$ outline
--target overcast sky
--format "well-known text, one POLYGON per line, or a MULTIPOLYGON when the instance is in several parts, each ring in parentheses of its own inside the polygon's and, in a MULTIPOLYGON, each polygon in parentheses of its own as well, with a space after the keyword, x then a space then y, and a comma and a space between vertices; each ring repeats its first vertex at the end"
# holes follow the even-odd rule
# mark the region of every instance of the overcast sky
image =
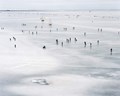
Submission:
POLYGON ((120 0, 0 0, 0 10, 6 9, 4 10, 10 9, 25 10, 23 9, 27 10, 31 9, 36 10, 58 10, 56 9, 63 10, 74 10, 78 9, 76 10, 83 9, 120 9, 120 0))

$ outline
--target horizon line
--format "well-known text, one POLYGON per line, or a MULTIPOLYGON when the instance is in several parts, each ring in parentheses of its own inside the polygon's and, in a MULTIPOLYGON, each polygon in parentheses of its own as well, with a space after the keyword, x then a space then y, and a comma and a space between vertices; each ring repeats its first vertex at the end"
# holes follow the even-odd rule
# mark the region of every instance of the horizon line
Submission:
POLYGON ((76 10, 72 9, 74 10, 68 9, 64 9, 66 10, 61 9, 61 10, 60 9, 52 10, 47 9, 43 10, 39 10, 38 8, 38 10, 34 9, 4 9, 0 10, 1 11, 9 11, 10 12, 11 11, 120 11, 120 9, 74 9, 76 10))

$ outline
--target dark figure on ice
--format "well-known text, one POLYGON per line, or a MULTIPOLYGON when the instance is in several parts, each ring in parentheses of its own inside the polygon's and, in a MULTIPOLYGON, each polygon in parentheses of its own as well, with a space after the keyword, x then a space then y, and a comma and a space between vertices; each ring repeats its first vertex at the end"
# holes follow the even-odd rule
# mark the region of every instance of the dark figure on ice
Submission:
POLYGON ((35 26, 35 30, 37 27, 38 26, 35 26))
POLYGON ((86 32, 84 32, 84 36, 86 36, 86 32))
POLYGON ((16 41, 16 39, 17 38, 13 37, 14 41, 16 41))
POLYGON ((46 49, 46 46, 43 46, 43 49, 46 49))
POLYGON ((110 51, 110 55, 112 55, 113 49, 111 47, 110 51))
POLYGON ((24 32, 24 30, 21 31, 24 32))
POLYGON ((14 46, 16 49, 16 44, 14 46))
POLYGON ((37 30, 36 32, 36 36, 38 34, 37 30))
POLYGON ((119 36, 120 32, 118 32, 118 34, 119 36))
POLYGON ((34 35, 34 32, 32 32, 32 35, 34 35))
POLYGON ((99 40, 97 40, 97 45, 99 45, 99 40))
POLYGON ((77 42, 77 38, 75 38, 75 42, 77 42))
POLYGON ((73 27, 73 30, 75 30, 75 27, 73 27))
POLYGON ((66 42, 69 43, 69 39, 66 39, 66 42))
POLYGON ((92 48, 92 43, 90 43, 90 48, 92 48))
POLYGON ((58 39, 56 39, 56 45, 58 45, 58 39))
POLYGON ((11 38, 8 39, 11 41, 11 38))
POLYGON ((102 33, 102 28, 101 31, 102 33))
POLYGON ((98 27, 98 31, 99 33, 99 29, 98 27))
POLYGON ((85 48, 87 44, 84 40, 84 46, 85 48))
POLYGON ((63 42, 61 42, 61 46, 63 47, 63 42))
POLYGON ((70 43, 71 42, 71 38, 69 38, 70 43))
POLYGON ((63 28, 65 32, 66 30, 67 32, 67 28, 63 28))

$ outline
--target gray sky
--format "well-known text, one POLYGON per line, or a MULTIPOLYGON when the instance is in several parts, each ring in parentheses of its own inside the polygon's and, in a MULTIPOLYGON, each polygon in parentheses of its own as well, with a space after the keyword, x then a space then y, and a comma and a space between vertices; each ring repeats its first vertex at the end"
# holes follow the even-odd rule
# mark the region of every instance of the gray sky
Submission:
POLYGON ((22 9, 29 10, 27 9, 46 10, 58 10, 56 9, 63 10, 68 10, 72 9, 73 10, 78 9, 76 10, 81 9, 120 9, 120 0, 0 0, 0 10, 7 9, 16 9, 20 10, 20 9, 24 10, 22 9))

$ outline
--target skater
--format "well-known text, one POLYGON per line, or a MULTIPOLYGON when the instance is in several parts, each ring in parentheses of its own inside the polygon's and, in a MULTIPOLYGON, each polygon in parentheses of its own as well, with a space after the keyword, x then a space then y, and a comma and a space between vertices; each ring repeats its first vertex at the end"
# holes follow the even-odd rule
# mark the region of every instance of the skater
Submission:
POLYGON ((84 36, 86 36, 86 32, 84 32, 84 36))
POLYGON ((50 23, 49 26, 52 27, 52 23, 50 23))
POLYGON ((69 43, 69 39, 66 39, 66 42, 69 43))
POLYGON ((90 50, 92 47, 92 43, 90 43, 90 50))
POLYGON ((65 32, 66 30, 67 32, 67 28, 63 28, 65 32))
POLYGON ((71 38, 69 38, 70 43, 71 42, 71 38))
POLYGON ((98 27, 98 31, 99 33, 99 29, 98 27))
POLYGON ((110 55, 112 55, 113 49, 111 47, 110 51, 110 55))
POLYGON ((75 27, 73 27, 73 30, 75 30, 75 27))
POLYGON ((58 45, 58 39, 56 39, 56 45, 58 45))
POLYGON ((34 35, 34 32, 32 32, 32 35, 34 35))
POLYGON ((16 49, 16 44, 14 46, 16 49))
POLYGON ((16 41, 16 39, 17 38, 13 37, 14 41, 16 41))
POLYGON ((101 31, 102 33, 102 29, 101 27, 101 31))
POLYGON ((77 42, 77 38, 74 38, 75 42, 77 42))
POLYGON ((61 46, 63 47, 63 42, 61 42, 61 46))
POLYGON ((84 46, 85 48, 87 44, 84 40, 84 46))
POLYGON ((97 45, 99 45, 99 40, 97 40, 97 45))
POLYGON ((43 49, 46 49, 46 46, 43 46, 43 49))
POLYGON ((38 34, 37 30, 36 32, 36 36, 38 34))
POLYGON ((38 26, 35 26, 35 30, 37 27, 38 26))
POLYGON ((11 38, 8 39, 11 41, 11 38))

